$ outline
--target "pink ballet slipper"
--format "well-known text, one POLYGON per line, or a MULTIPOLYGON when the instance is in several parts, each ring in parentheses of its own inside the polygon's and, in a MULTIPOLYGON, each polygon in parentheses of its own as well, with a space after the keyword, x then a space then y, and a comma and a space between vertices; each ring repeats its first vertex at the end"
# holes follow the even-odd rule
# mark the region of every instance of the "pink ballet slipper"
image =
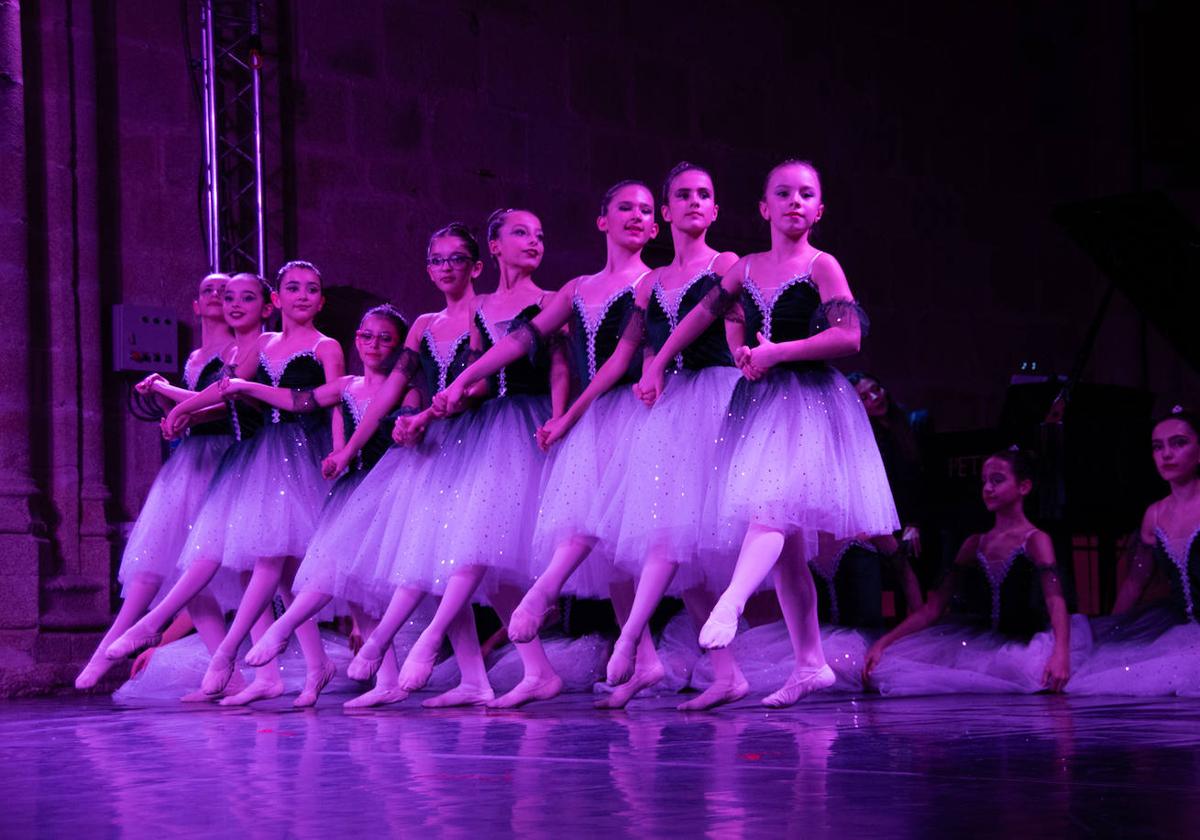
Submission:
POLYGON ((326 659, 320 671, 316 675, 310 674, 306 679, 305 687, 292 704, 297 708, 307 708, 315 705, 321 692, 332 680, 336 675, 336 667, 331 660, 326 659))
POLYGON ((792 705, 809 694, 834 686, 837 677, 827 664, 817 668, 796 669, 781 688, 763 698, 762 705, 772 708, 782 708, 792 705))
POLYGON ((161 641, 162 636, 161 632, 149 631, 137 623, 106 648, 105 655, 107 659, 115 661, 132 656, 147 648, 157 646, 161 641))

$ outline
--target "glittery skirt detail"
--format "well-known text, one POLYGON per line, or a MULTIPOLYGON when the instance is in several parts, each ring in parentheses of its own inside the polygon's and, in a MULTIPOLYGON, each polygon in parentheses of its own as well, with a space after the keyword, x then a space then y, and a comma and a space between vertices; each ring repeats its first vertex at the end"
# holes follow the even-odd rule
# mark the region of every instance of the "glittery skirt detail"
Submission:
MULTIPOLYGON (((314 532, 293 583, 293 592, 311 590, 331 595, 335 592, 339 562, 345 562, 346 555, 354 552, 354 546, 346 544, 341 534, 331 540, 331 533, 343 520, 344 509, 368 474, 367 470, 352 470, 339 477, 329 489, 321 508, 314 532)), ((325 621, 335 617, 349 615, 348 605, 341 599, 334 599, 319 615, 319 620, 325 621)))
POLYGON ((1200 624, 1185 621, 1181 611, 1169 606, 1151 606, 1125 615, 1092 619, 1092 626, 1095 642, 1091 655, 1073 675, 1067 687, 1068 693, 1152 696, 1200 696, 1200 624))
POLYGON ((164 594, 178 574, 178 560, 206 497, 207 491, 224 454, 233 442, 233 437, 224 435, 193 435, 185 438, 175 449, 160 469, 151 487, 127 541, 118 572, 118 580, 127 587, 136 575, 154 574, 164 580, 159 595, 164 594))
POLYGON ((612 546, 617 567, 637 577, 651 550, 680 564, 671 586, 673 594, 702 583, 717 592, 724 589, 737 554, 736 547, 717 553, 708 549, 717 544, 717 524, 713 513, 715 505, 705 503, 717 470, 718 440, 732 394, 742 375, 735 367, 712 367, 697 371, 683 371, 669 375, 664 392, 653 407, 634 414, 626 445, 620 448, 602 481, 598 500, 605 507, 596 514, 597 532, 602 541, 612 546))
POLYGON ((742 381, 736 386, 721 434, 715 492, 710 496, 719 528, 715 551, 738 547, 751 522, 801 536, 807 556, 816 556, 819 534, 825 533, 836 539, 890 533, 900 527, 890 488, 868 418, 855 389, 832 367, 797 372, 777 369, 758 382, 742 381))
MULTIPOLYGON (((1043 690, 1044 668, 1054 648, 1054 631, 1039 632, 1029 640, 1017 640, 974 625, 949 620, 901 639, 888 647, 872 675, 871 683, 881 694, 899 696, 966 693, 1035 693, 1043 690)), ((1074 615, 1070 617, 1070 658, 1072 674, 1080 668, 1092 647, 1092 636, 1086 616, 1074 615)))
POLYGON ((334 595, 361 606, 372 615, 381 615, 396 589, 394 571, 399 560, 397 550, 404 531, 417 519, 411 510, 429 490, 425 480, 433 458, 439 454, 452 424, 434 422, 429 427, 422 441, 414 447, 392 446, 368 474, 344 506, 337 521, 322 540, 313 546, 312 555, 334 553, 337 559, 321 561, 336 563, 337 571, 334 595))
POLYGON ((304 557, 329 485, 321 473, 321 460, 331 449, 327 428, 309 432, 300 421, 265 425, 251 440, 238 477, 237 488, 227 519, 222 565, 234 569, 251 570, 260 557, 304 557))
POLYGON ((627 385, 620 385, 596 399, 568 435, 552 448, 547 464, 533 538, 532 573, 536 578, 545 571, 557 547, 574 539, 594 544, 591 553, 567 581, 564 592, 583 598, 608 598, 608 586, 614 575, 612 545, 598 539, 595 516, 608 505, 601 491, 602 485, 614 486, 609 473, 619 469, 618 456, 626 447, 632 424, 644 418, 646 408, 627 385))
POLYGON ((435 471, 437 483, 448 480, 455 488, 452 503, 442 511, 445 527, 435 529, 430 536, 432 567, 423 570, 422 580, 434 586, 445 580, 446 573, 469 564, 489 567, 483 590, 487 592, 504 581, 524 588, 530 582, 530 557, 539 493, 548 457, 536 446, 536 429, 550 417, 550 402, 548 396, 516 395, 488 401, 473 413, 461 431, 461 445, 467 456, 461 474, 447 476, 441 467, 435 471))

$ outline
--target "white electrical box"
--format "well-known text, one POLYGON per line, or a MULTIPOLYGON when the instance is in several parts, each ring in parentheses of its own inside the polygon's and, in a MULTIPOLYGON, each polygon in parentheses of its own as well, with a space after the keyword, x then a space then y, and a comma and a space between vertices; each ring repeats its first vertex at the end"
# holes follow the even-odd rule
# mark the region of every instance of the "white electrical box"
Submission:
POLYGON ((174 311, 165 308, 128 304, 113 305, 113 369, 118 372, 123 371, 156 372, 165 373, 178 371, 179 326, 174 311))

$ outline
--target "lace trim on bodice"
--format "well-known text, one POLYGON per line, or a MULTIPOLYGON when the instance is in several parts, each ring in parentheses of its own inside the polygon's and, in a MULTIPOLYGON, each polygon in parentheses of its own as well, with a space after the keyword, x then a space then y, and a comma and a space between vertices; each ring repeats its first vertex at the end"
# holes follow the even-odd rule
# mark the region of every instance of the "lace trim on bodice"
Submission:
POLYGON ((1007 577, 1017 557, 1027 553, 1027 545, 1029 538, 1037 531, 1029 531, 1018 545, 1014 547, 1000 564, 995 564, 990 561, 983 546, 982 536, 976 551, 976 559, 989 585, 991 599, 990 622, 993 631, 999 628, 1001 603, 1001 589, 1004 581, 1007 577))
MULTIPOLYGON (((711 272, 711 267, 715 259, 715 255, 706 268, 691 278, 678 288, 670 291, 664 289, 657 278, 654 283, 653 292, 668 319, 670 330, 673 334, 679 323, 679 309, 685 296, 692 286, 711 272)), ((677 370, 682 370, 684 366, 684 357, 682 351, 675 356, 675 365, 677 370)))
MULTIPOLYGON (((368 397, 360 403, 351 391, 348 385, 342 392, 342 397, 343 401, 349 410, 354 422, 355 430, 361 426, 363 417, 371 402, 371 397, 368 397)), ((355 455, 357 469, 362 469, 364 465, 362 449, 355 455)))
POLYGON ((848 551, 852 548, 859 548, 875 553, 876 549, 873 544, 865 540, 851 539, 840 546, 827 562, 819 555, 809 561, 809 566, 825 584, 829 596, 830 610, 830 623, 837 625, 840 620, 840 612, 835 581, 842 561, 848 551))
POLYGON ((1200 534, 1200 528, 1194 531, 1185 544, 1185 550, 1181 556, 1172 550, 1171 544, 1166 534, 1161 528, 1156 526, 1155 533, 1167 557, 1179 572, 1187 619, 1192 622, 1196 621, 1194 602, 1194 595, 1189 574, 1189 561, 1194 543, 1200 534))
POLYGON ((437 393, 445 390, 448 384, 449 370, 455 359, 459 347, 463 341, 469 339, 469 332, 464 332, 450 342, 445 342, 448 351, 443 353, 442 344, 437 341, 430 330, 426 329, 423 334, 423 338, 438 369, 437 393))
POLYGON ((597 307, 591 307, 585 303, 577 288, 573 295, 573 303, 580 317, 585 331, 586 349, 588 364, 588 377, 589 381, 595 377, 597 370, 597 364, 595 343, 598 332, 611 308, 619 298, 632 291, 633 285, 620 288, 613 293, 601 304, 597 307))
MULTIPOLYGON (((477 308, 477 319, 482 326, 487 337, 493 347, 498 343, 496 334, 483 309, 482 303, 477 308)), ((497 375, 497 393, 498 397, 505 397, 507 394, 507 382, 506 369, 502 367, 497 375)))
POLYGON ((194 367, 185 364, 183 375, 184 383, 186 388, 191 391, 196 391, 200 376, 212 361, 221 355, 218 353, 214 353, 203 362, 194 367))
POLYGON ((763 320, 763 335, 768 340, 772 340, 772 318, 774 308, 784 293, 792 286, 808 283, 816 292, 817 288, 811 277, 811 271, 804 274, 791 277, 772 290, 761 289, 748 274, 744 278, 744 285, 762 314, 763 320), (768 290, 770 294, 768 299, 768 290))
MULTIPOLYGON (((264 352, 260 350, 259 359, 261 365, 271 380, 272 387, 279 387, 283 376, 290 364, 295 360, 304 356, 309 356, 316 360, 316 349, 312 348, 295 352, 281 360, 276 361, 268 358, 264 352)), ((271 422, 277 424, 281 422, 281 413, 279 408, 271 407, 271 422)))

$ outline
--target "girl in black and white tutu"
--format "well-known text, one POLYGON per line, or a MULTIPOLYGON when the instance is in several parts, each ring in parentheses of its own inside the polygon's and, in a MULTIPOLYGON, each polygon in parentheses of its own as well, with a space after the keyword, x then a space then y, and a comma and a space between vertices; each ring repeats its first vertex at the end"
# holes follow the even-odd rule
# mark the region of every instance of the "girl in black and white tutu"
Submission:
POLYGON ((1032 693, 1044 690, 1061 692, 1090 649, 1091 634, 1084 616, 1069 616, 1051 540, 1025 517, 1024 504, 1033 487, 1031 459, 1024 453, 1015 449, 996 453, 984 462, 982 498, 996 522, 988 532, 970 536, 961 547, 948 574, 922 607, 877 641, 866 653, 864 680, 884 695, 960 693, 1032 693), (956 607, 951 619, 937 623, 951 607, 956 607))

